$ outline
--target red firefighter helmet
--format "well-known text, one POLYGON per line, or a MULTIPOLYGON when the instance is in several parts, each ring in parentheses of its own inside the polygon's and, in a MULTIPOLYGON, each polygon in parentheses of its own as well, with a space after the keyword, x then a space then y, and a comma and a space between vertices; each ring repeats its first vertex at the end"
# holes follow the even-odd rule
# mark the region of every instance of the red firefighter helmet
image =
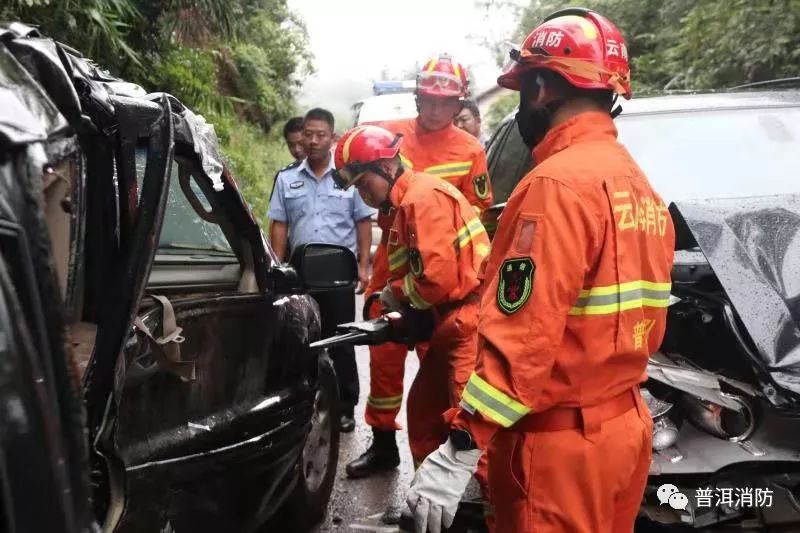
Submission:
POLYGON ((416 81, 416 90, 418 94, 440 97, 455 97, 466 98, 468 94, 468 75, 466 69, 459 63, 455 61, 447 54, 442 54, 437 57, 431 58, 418 73, 416 81))
POLYGON ((370 125, 366 125, 351 129, 344 133, 338 142, 334 154, 334 162, 336 169, 333 175, 334 180, 341 188, 346 189, 353 185, 365 172, 374 168, 374 163, 379 160, 392 158, 398 155, 402 141, 402 135, 394 135, 381 127, 370 125))
POLYGON ((569 8, 554 13, 548 17, 525 38, 520 49, 510 52, 514 63, 496 80, 499 86, 519 91, 521 74, 529 70, 539 68, 548 69, 562 75, 570 84, 583 89, 607 89, 628 99, 631 97, 630 80, 630 70, 627 48, 622 34, 612 22, 593 11, 580 8, 569 8))

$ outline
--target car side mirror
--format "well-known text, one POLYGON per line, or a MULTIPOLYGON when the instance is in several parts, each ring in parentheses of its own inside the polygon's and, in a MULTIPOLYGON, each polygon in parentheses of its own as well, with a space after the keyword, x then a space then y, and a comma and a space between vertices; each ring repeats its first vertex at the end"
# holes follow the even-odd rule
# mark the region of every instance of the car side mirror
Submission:
POLYGON ((308 291, 313 292, 322 292, 355 287, 358 279, 358 269, 356 257, 351 250, 346 247, 337 245, 314 243, 309 243, 298 247, 293 251, 289 263, 299 275, 308 291))

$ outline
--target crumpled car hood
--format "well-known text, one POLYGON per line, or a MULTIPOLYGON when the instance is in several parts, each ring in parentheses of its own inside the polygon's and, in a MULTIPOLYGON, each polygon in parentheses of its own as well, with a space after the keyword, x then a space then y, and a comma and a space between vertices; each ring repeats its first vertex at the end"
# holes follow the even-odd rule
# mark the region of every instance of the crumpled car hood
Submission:
POLYGON ((693 245, 691 236, 705 255, 756 347, 765 367, 778 386, 800 395, 800 194, 789 195, 676 202, 670 208, 676 227, 679 248, 683 239, 687 246, 693 245))

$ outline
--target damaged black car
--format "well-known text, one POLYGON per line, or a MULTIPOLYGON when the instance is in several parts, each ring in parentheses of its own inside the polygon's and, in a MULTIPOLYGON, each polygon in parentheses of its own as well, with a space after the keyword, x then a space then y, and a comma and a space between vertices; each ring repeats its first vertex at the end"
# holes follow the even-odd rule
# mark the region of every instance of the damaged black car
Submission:
MULTIPOLYGON (((670 207, 677 237, 672 290, 665 341, 648 365, 648 381, 642 387, 655 423, 650 477, 636 531, 712 530, 797 531, 800 527, 800 270, 800 92, 798 80, 778 80, 710 94, 685 94, 636 99, 623 104, 624 112, 615 120, 620 138, 670 207), (671 491, 685 495, 685 502, 678 506, 666 505, 671 491)), ((500 126, 487 152, 497 205, 482 214, 487 230, 493 231, 505 201, 517 183, 534 165, 511 117, 500 126)))
POLYGON ((148 94, 138 86, 113 78, 75 51, 43 37, 34 29, 18 23, 0 27, 0 399, 0 449, 2 453, 0 519, 4 531, 261 531, 304 531, 324 514, 334 481, 338 451, 336 380, 326 352, 308 347, 321 334, 318 307, 307 294, 355 284, 357 264, 349 249, 312 244, 295 251, 291 266, 279 264, 221 158, 213 127, 169 94, 148 94))

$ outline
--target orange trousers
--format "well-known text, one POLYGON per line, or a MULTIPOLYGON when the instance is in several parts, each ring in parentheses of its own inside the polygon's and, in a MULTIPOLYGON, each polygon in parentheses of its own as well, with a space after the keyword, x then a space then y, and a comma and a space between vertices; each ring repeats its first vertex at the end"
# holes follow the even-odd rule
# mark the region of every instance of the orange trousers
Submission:
POLYGON ((493 533, 631 533, 643 497, 651 459, 652 421, 645 403, 637 394, 637 407, 602 423, 596 433, 585 434, 583 429, 546 432, 524 432, 503 429, 496 435, 489 450, 489 483, 494 511, 493 533))
MULTIPOLYGON (((365 412, 365 419, 368 425, 380 430, 397 430, 401 427, 395 421, 402 405, 405 362, 409 349, 403 344, 387 343, 376 346, 370 346, 370 389, 365 412)), ((365 298, 381 291, 388 282, 389 276, 387 249, 383 243, 379 243, 373 261, 373 271, 369 284, 365 291, 365 298)), ((380 316, 382 308, 380 303, 376 300, 368 311, 368 317, 373 318, 380 316)), ((427 347, 424 343, 416 347, 418 357, 423 360, 427 347)))
MULTIPOLYGON (((412 384, 407 403, 407 412, 409 443, 415 467, 446 440, 449 429, 443 418, 443 413, 459 404, 462 392, 474 367, 477 350, 477 313, 479 304, 475 302, 463 306, 449 313, 437 323, 429 343, 417 344, 416 349, 420 362, 419 370, 412 384)), ((375 428, 385 430, 401 429, 396 421, 402 402, 405 361, 409 349, 403 344, 387 343, 377 346, 370 346, 370 389, 365 414, 366 423, 375 428)), ((385 245, 379 244, 373 262, 373 272, 365 296, 382 290, 389 278, 388 261, 385 245)), ((476 476, 483 490, 484 498, 488 500, 488 474, 485 453, 476 476)), ((376 301, 367 313, 372 318, 379 316, 382 306, 376 301)))
POLYGON ((416 467, 446 440, 450 428, 443 416, 445 412, 459 404, 462 392, 474 368, 477 344, 477 322, 478 302, 466 304, 447 314, 435 327, 425 357, 421 358, 419 370, 411 386, 407 403, 407 411, 409 442, 413 459, 416 467))

